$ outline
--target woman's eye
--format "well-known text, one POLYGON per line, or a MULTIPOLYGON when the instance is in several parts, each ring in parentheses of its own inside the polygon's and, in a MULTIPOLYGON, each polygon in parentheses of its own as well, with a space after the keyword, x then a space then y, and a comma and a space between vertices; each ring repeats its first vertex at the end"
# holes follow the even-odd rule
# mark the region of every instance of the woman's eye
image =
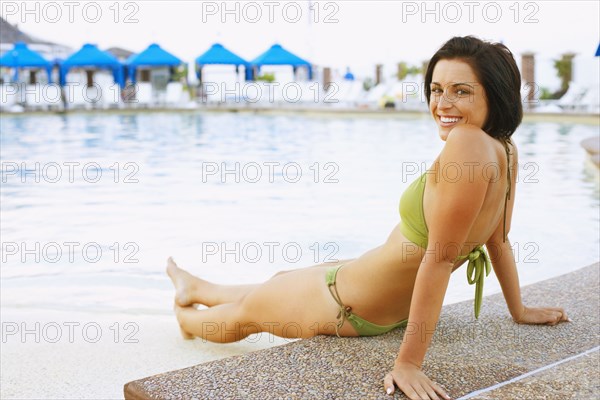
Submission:
POLYGON ((467 95, 470 93, 467 91, 462 89, 458 89, 457 92, 458 95, 467 95))
POLYGON ((439 88, 433 88, 432 91, 432 93, 440 93, 443 91, 439 88))

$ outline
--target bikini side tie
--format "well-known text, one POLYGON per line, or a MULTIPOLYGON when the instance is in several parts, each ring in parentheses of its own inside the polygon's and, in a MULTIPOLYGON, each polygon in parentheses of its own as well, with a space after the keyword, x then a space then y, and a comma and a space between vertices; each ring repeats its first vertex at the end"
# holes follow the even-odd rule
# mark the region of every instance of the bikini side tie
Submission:
POLYGON ((352 309, 350 306, 346 306, 342 303, 341 299, 337 290, 337 286, 335 281, 339 267, 335 272, 334 278, 334 282, 328 283, 328 288, 332 296, 336 302, 340 307, 339 311, 336 318, 338 322, 335 327, 337 336, 340 337, 339 332, 344 323, 348 318, 351 314, 352 309))
POLYGON ((469 254, 457 257, 457 261, 467 258, 469 260, 467 268, 467 280, 470 285, 475 284, 476 286, 475 293, 474 308, 475 318, 477 319, 479 315, 482 303, 484 278, 490 274, 491 270, 491 262, 487 253, 481 245, 474 248, 469 254))

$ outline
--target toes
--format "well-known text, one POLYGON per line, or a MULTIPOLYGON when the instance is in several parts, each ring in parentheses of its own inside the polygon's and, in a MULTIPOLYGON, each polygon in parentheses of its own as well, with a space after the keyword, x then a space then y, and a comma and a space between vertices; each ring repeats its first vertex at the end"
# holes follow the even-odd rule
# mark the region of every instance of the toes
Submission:
POLYGON ((173 278, 174 277, 176 276, 179 270, 179 268, 175 262, 174 261, 172 257, 169 257, 167 261, 167 265, 166 270, 168 275, 173 278))

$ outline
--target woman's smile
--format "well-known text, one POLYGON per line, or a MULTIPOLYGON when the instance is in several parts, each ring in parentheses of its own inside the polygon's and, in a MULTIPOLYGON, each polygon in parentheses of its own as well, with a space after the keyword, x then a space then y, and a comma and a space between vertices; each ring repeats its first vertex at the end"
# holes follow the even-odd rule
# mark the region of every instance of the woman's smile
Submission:
POLYGON ((457 124, 462 118, 463 117, 458 116, 454 116, 438 115, 439 123, 441 126, 446 127, 451 127, 457 124))

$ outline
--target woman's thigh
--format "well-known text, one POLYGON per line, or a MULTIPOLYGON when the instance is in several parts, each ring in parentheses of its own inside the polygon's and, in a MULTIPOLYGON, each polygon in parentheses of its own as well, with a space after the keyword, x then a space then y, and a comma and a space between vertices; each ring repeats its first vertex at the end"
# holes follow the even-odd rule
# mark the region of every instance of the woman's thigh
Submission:
MULTIPOLYGON (((261 325, 264 331, 283 337, 293 337, 306 338, 321 334, 334 335, 339 307, 329 292, 325 279, 327 268, 320 267, 299 269, 275 276, 249 293, 244 299, 242 305, 246 321, 243 322, 261 325)), ((357 336, 356 331, 349 323, 345 323, 338 333, 342 336, 357 336)))

